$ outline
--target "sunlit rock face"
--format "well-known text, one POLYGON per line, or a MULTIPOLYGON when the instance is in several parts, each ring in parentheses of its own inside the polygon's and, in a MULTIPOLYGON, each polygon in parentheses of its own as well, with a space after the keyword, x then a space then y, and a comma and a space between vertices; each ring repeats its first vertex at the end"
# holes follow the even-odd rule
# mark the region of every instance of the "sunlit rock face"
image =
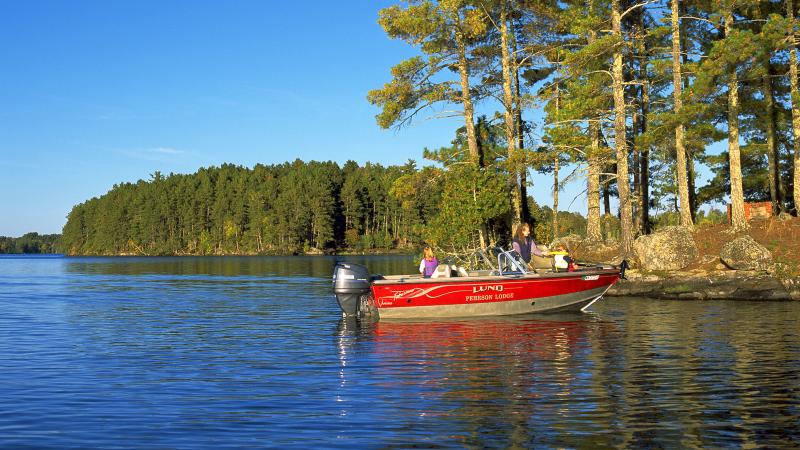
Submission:
POLYGON ((725 244, 720 253, 720 258, 725 265, 734 270, 750 270, 767 271, 771 270, 774 264, 773 258, 771 252, 765 247, 757 242, 751 236, 745 235, 739 237, 725 244))
POLYGON ((684 227, 676 226, 671 226, 649 235, 641 236, 634 241, 634 250, 639 267, 644 271, 669 271, 680 270, 690 265, 699 255, 698 249, 691 232, 684 227))

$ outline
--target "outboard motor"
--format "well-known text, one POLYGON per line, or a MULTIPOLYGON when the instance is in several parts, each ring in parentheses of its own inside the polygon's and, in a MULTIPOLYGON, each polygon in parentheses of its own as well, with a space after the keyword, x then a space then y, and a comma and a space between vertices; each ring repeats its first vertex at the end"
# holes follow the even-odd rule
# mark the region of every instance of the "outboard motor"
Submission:
POLYGON ((371 277, 367 268, 361 265, 342 262, 338 262, 335 267, 333 277, 334 292, 336 296, 338 304, 346 316, 350 316, 357 315, 361 296, 369 294, 370 290, 371 277))

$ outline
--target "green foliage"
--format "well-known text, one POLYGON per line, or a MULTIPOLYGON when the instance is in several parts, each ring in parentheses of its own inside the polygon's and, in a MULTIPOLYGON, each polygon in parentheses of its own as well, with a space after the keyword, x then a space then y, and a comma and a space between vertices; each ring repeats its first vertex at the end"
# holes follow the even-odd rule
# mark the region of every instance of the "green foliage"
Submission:
MULTIPOLYGON (((550 243, 554 236, 553 229, 553 209, 548 206, 541 207, 534 204, 531 210, 533 218, 533 236, 537 243, 550 243)), ((581 235, 585 235, 587 222, 586 218, 577 213, 566 211, 558 211, 558 228, 556 236, 561 237, 573 234, 581 235)))
MULTIPOLYGON (((744 197, 746 201, 757 202, 769 200, 769 195, 767 161, 763 146, 756 144, 752 144, 741 148, 742 169, 744 197)), ((710 183, 699 190, 698 195, 703 203, 718 202, 724 202, 730 187, 730 177, 727 151, 719 155, 711 156, 707 158, 711 171, 714 175, 710 183)))
POLYGON ((713 225, 727 223, 728 219, 727 213, 721 210, 712 208, 707 212, 703 210, 698 211, 697 216, 696 223, 699 225, 713 225))
POLYGON ((460 0, 450 1, 408 1, 406 7, 394 5, 380 11, 379 23, 390 38, 403 40, 419 49, 422 55, 412 57, 392 67, 392 80, 381 88, 370 91, 367 97, 368 101, 382 110, 376 117, 378 125, 384 128, 409 124, 418 112, 440 103, 449 104, 459 104, 462 100, 458 78, 447 79, 448 75, 461 56, 458 50, 460 44, 465 46, 467 41, 473 41, 488 30, 487 18, 482 9, 460 0))
POLYGON ((425 233, 427 242, 447 250, 456 251, 478 247, 478 235, 481 225, 510 211, 510 202, 507 192, 507 178, 505 174, 490 170, 482 170, 471 164, 454 165, 444 174, 442 198, 439 212, 432 220, 425 233))
POLYGON ((386 167, 369 163, 363 168, 349 161, 343 169, 333 162, 305 162, 297 161, 273 166, 258 165, 251 169, 227 164, 220 167, 203 168, 191 175, 154 173, 150 180, 116 185, 106 194, 74 206, 63 229, 62 248, 68 254, 121 254, 144 255, 282 254, 306 251, 335 251, 341 249, 390 249, 400 242, 407 246, 415 242, 412 232, 422 226, 435 208, 425 196, 403 203, 389 191, 401 176, 415 177, 417 172, 412 164, 401 167, 386 167))
POLYGON ((17 238, 12 237, 0 236, 0 254, 51 254, 60 252, 59 243, 61 235, 57 234, 42 235, 32 232, 17 238))

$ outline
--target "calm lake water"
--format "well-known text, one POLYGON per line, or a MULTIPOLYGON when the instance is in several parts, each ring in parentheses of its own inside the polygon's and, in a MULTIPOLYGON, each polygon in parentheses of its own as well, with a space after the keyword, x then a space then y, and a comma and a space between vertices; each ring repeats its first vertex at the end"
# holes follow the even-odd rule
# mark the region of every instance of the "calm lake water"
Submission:
MULTIPOLYGON (((494 319, 360 324, 343 320, 331 292, 332 257, 116 258, 0 257, 0 448, 548 448, 639 448, 800 447, 800 302, 689 302, 610 298, 593 305, 591 313, 494 319)), ((348 257, 384 274, 414 272, 417 262, 407 257, 348 257)))

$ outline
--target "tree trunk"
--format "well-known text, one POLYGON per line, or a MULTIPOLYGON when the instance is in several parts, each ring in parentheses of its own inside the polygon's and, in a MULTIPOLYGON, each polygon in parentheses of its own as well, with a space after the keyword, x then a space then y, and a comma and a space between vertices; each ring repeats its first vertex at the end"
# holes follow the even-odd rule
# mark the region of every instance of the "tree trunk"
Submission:
MULTIPOLYGON (((649 109, 650 103, 649 80, 647 70, 647 66, 649 51, 646 39, 644 38, 646 26, 644 13, 638 15, 635 34, 641 36, 637 41, 638 77, 640 84, 637 90, 638 96, 637 100, 638 108, 634 108, 632 128, 635 134, 641 135, 647 132, 649 109)), ((647 234, 650 228, 649 219, 649 148, 645 146, 634 146, 633 153, 633 169, 635 200, 634 229, 641 234, 647 234)))
MULTIPOLYGON (((676 155, 676 167, 678 186, 679 209, 681 221, 681 225, 689 229, 694 228, 689 197, 688 173, 687 168, 684 129, 684 125, 680 122, 675 129, 676 155)), ((681 49, 679 13, 679 0, 672 0, 671 5, 673 82, 674 111, 678 116, 682 109, 682 82, 681 49)))
MULTIPOLYGON (((696 214, 698 210, 696 187, 696 172, 693 149, 685 147, 685 137, 684 144, 687 172, 687 176, 688 194, 689 198, 688 202, 690 213, 692 223, 696 223, 696 214)), ((680 35, 680 49, 687 48, 685 34, 680 30, 683 30, 683 23, 679 21, 678 24, 680 35)), ((685 67, 689 62, 689 57, 687 52, 681 52, 682 67, 685 67)), ((682 89, 686 89, 690 88, 690 81, 688 77, 684 77, 682 83, 682 89)), ((679 16, 683 15, 684 11, 684 3, 678 3, 679 12, 679 16)))
POLYGON ((509 171, 509 182, 511 190, 512 216, 512 229, 516 229, 517 225, 521 223, 522 216, 521 197, 517 175, 518 171, 517 166, 515 130, 514 121, 514 109, 512 92, 511 61, 509 53, 508 26, 508 16, 505 3, 502 4, 500 22, 501 44, 502 75, 503 77, 503 103, 505 108, 504 115, 506 142, 507 140, 507 157, 510 164, 509 171))
POLYGON ((795 18, 792 0, 786 0, 787 14, 790 24, 790 57, 789 64, 791 105, 792 113, 793 157, 793 197, 796 215, 800 215, 800 92, 798 92, 798 67, 797 46, 795 28, 794 22, 795 18))
MULTIPOLYGON (((603 169, 600 161, 600 122, 595 118, 591 118, 589 124, 589 131, 591 142, 591 146, 587 154, 588 169, 587 180, 587 239, 596 242, 602 240, 602 236, 600 216, 600 171, 603 169)), ((590 30, 587 36, 587 40, 590 45, 596 41, 596 31, 590 30)), ((590 15, 594 14, 594 4, 590 2, 588 14, 590 15)))
MULTIPOLYGON (((602 191, 604 211, 604 215, 608 215, 611 214, 610 198, 611 196, 611 187, 610 187, 612 180, 611 176, 604 174, 602 184, 602 191)), ((603 171, 610 172, 611 168, 610 169, 607 165, 605 170, 603 171)))
POLYGON ((782 202, 780 196, 779 182, 780 177, 779 158, 776 140, 775 119, 775 109, 773 91, 771 76, 772 68, 769 61, 766 61, 767 73, 762 79, 763 85, 763 93, 765 101, 765 117, 766 139, 767 148, 766 153, 768 161, 769 181, 770 198, 772 205, 772 214, 777 216, 782 208, 782 202))
POLYGON ((591 241, 600 241, 602 238, 600 220, 600 202, 599 181, 601 166, 599 159, 600 142, 599 133, 599 123, 593 120, 589 126, 591 141, 591 147, 587 155, 588 165, 587 188, 587 202, 588 206, 587 217, 587 238, 591 241))
MULTIPOLYGON (((514 94, 516 126, 517 148, 519 155, 524 155, 523 151, 525 147, 524 140, 524 123, 522 117, 522 102, 519 72, 519 66, 517 58, 517 49, 516 34, 513 25, 513 18, 511 22, 511 35, 512 57, 514 84, 514 94)), ((519 183, 522 220, 527 223, 530 213, 527 196, 527 160, 523 158, 524 163, 521 165, 519 173, 519 183)))
POLYGON ((613 81, 613 91, 615 118, 614 122, 617 171, 617 182, 619 197, 620 221, 621 226, 620 249, 621 253, 624 258, 630 257, 632 252, 633 238, 632 207, 630 200, 628 165, 628 155, 626 137, 626 114, 625 109, 624 86, 622 44, 624 40, 621 28, 621 16, 619 0, 612 0, 612 34, 618 38, 620 43, 614 50, 612 71, 613 81))
POLYGON ((553 240, 557 239, 559 235, 558 230, 558 217, 559 195, 559 157, 557 154, 554 159, 554 174, 553 197, 553 214, 552 223, 553 231, 552 229, 553 240))
MULTIPOLYGON (((645 147, 640 150, 639 172, 640 182, 639 203, 641 208, 640 213, 641 228, 640 230, 642 234, 648 234, 652 228, 649 219, 649 147, 645 147)), ((641 113, 642 117, 640 125, 642 134, 647 131, 647 120, 649 113, 649 105, 650 101, 649 92, 649 82, 645 82, 642 86, 642 96, 641 113)), ((646 79, 646 75, 642 79, 646 79)))
POLYGON ((632 192, 631 196, 633 217, 633 229, 640 232, 643 227, 643 223, 641 220, 641 199, 640 195, 641 191, 640 176, 640 153, 639 148, 635 142, 635 136, 641 132, 641 128, 639 112, 639 104, 640 98, 637 98, 638 90, 630 100, 631 111, 631 129, 633 135, 630 148, 632 167, 631 166, 632 184, 632 192))
MULTIPOLYGON (((746 230, 748 226, 744 212, 744 202, 739 141, 739 111, 738 78, 735 67, 731 67, 729 76, 728 87, 728 139, 730 182, 731 210, 731 224, 734 230, 746 230)), ((733 19, 732 11, 728 10, 724 14, 724 26, 726 39, 732 31, 733 19)))
POLYGON ((479 151, 474 123, 474 109, 471 98, 469 76, 469 66, 466 54, 466 44, 462 33, 457 30, 456 35, 458 57, 458 68, 460 76, 460 82, 462 94, 462 101, 464 109, 463 115, 464 115, 468 146, 471 161, 479 166, 482 166, 482 152, 479 151))

